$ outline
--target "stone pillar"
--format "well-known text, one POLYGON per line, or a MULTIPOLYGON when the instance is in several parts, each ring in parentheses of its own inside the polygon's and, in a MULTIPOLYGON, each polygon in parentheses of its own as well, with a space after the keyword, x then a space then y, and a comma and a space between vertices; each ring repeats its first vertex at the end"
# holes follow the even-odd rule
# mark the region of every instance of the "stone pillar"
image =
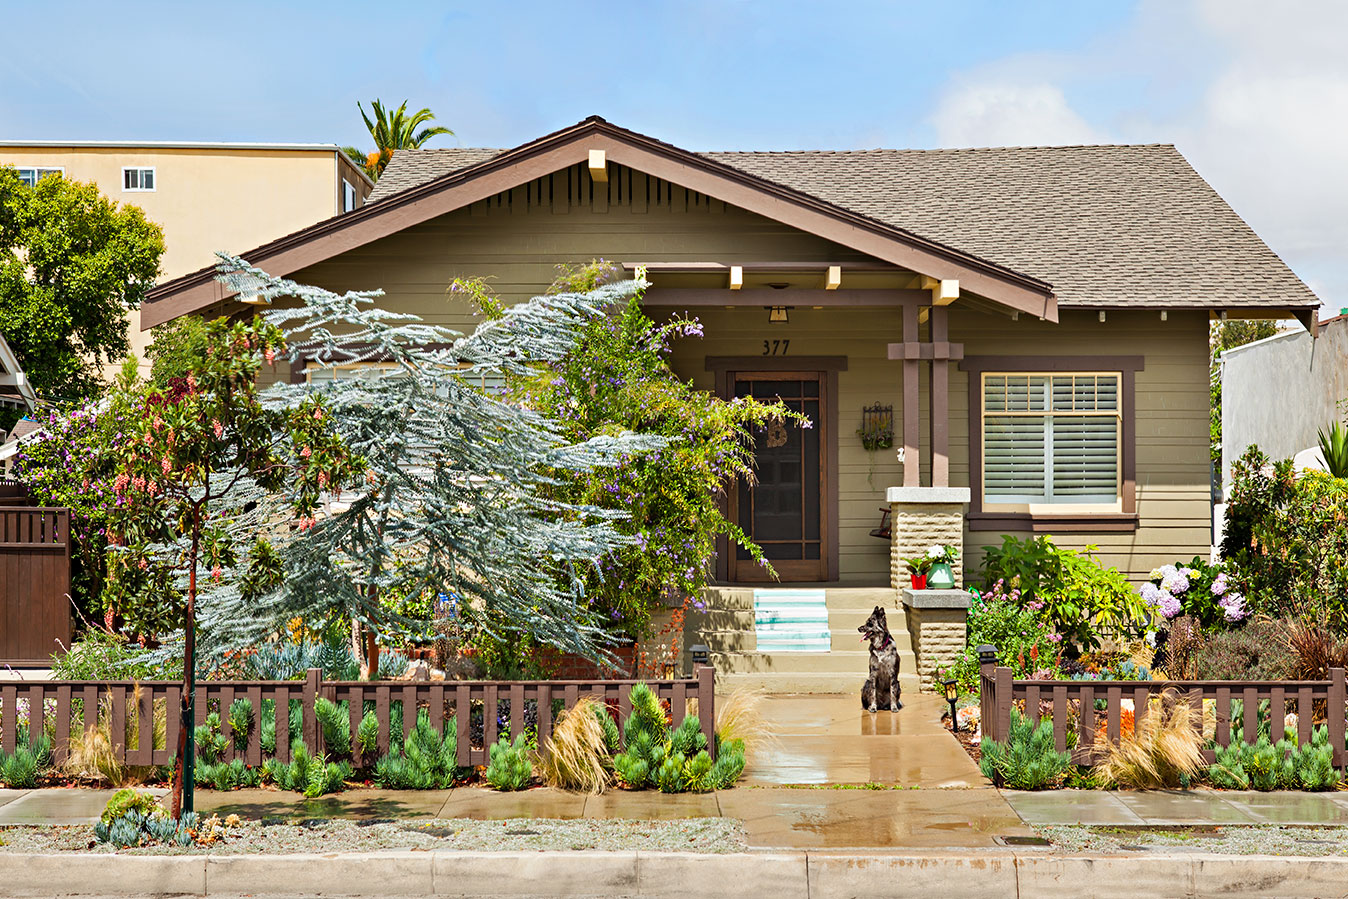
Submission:
POLYGON ((913 591, 904 560, 924 554, 933 544, 950 545, 960 550, 956 563, 952 567, 957 588, 963 585, 964 549, 963 545, 964 509, 970 498, 969 488, 935 487, 890 487, 885 495, 891 509, 891 584, 902 596, 920 678, 924 689, 931 689, 938 667, 947 667, 964 652, 966 637, 966 615, 972 597, 964 589, 913 591))
POLYGON ((953 545, 961 551, 953 568, 957 588, 963 585, 964 554, 963 550, 964 508, 970 498, 970 488, 938 487, 890 487, 886 497, 891 509, 891 584, 897 591, 911 585, 904 560, 923 554, 933 544, 953 545))
POLYGON ((914 590, 907 588, 902 591, 903 602, 923 690, 933 690, 938 669, 950 667, 964 652, 966 641, 966 618, 972 595, 965 590, 914 590))

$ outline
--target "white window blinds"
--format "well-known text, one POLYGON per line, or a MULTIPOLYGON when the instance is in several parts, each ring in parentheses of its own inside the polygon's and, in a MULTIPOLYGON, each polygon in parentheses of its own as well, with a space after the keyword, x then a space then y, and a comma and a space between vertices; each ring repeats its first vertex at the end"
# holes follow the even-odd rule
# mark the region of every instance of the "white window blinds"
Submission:
POLYGON ((1118 373, 1091 374, 987 374, 983 376, 984 503, 1018 505, 1048 503, 1100 504, 1114 502, 1119 496, 1120 378, 1118 373))

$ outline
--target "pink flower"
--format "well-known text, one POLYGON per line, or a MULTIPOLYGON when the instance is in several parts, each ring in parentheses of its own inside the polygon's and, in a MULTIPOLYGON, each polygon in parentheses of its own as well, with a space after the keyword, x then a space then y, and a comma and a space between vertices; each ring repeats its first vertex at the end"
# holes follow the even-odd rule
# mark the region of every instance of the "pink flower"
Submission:
POLYGON ((322 420, 323 416, 323 412, 321 407, 315 408, 313 417, 315 421, 322 420))
POLYGON ((167 476, 171 473, 172 467, 170 460, 165 456, 161 461, 161 467, 163 474, 167 476))
POLYGON ((275 352, 271 347, 267 347, 264 353, 264 357, 267 363, 270 364, 274 363, 275 357, 275 352))
POLYGON ((212 420, 212 427, 217 439, 222 437, 224 429, 222 423, 218 420, 212 420))
POLYGON ((1047 635, 1047 639, 1051 642, 1056 643, 1061 642, 1063 638, 1062 635, 1055 633, 1047 635))
POLYGON ((220 580, 223 576, 223 569, 218 563, 212 568, 211 573, 212 577, 216 580, 220 580))
POLYGON ((302 448, 300 455, 303 459, 308 459, 311 457, 312 453, 311 449, 307 446, 302 448))

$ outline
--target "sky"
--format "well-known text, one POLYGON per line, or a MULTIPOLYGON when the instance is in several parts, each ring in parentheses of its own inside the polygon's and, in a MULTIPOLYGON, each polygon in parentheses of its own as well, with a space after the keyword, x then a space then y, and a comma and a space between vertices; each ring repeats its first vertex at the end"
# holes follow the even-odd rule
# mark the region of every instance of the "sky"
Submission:
MULTIPOLYGON (((201 2, 45 2, 39 17, 61 40, 8 41, 0 60, 0 139, 202 140, 370 143, 355 104, 375 98, 430 107, 455 136, 438 138, 429 146, 513 146, 594 114, 688 149, 830 149, 1172 142, 1325 303, 1324 316, 1348 303, 1348 0, 1014 0, 829 0, 643 0, 419 2, 326 0, 201 2)), ((33 6, 0 0, 0 21, 17 23, 33 6)))

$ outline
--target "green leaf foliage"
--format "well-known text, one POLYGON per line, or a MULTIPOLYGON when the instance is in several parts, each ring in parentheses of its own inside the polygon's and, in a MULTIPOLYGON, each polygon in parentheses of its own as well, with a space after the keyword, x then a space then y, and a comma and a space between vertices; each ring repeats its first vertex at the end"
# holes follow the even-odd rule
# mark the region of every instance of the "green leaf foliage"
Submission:
MULTIPOLYGON (((391 746, 390 752, 377 762, 375 773, 376 784, 387 789, 446 789, 464 781, 473 774, 471 767, 459 767, 456 762, 457 746, 456 718, 450 718, 439 733, 431 726, 427 712, 422 709, 412 731, 402 745, 391 746)), ((513 771, 503 761, 498 767, 498 776, 507 777, 513 771)), ((496 787, 500 789, 518 789, 521 787, 496 787)), ((372 713, 366 720, 375 721, 372 713)))
POLYGON ((1070 753, 1056 751, 1052 722, 1044 718, 1036 725, 1013 708, 1008 739, 1003 742, 984 737, 980 744, 980 770, 999 787, 1022 790, 1039 790, 1055 785, 1071 766, 1070 753))
POLYGON ((341 790, 345 781, 354 774, 347 761, 331 762, 322 754, 314 755, 309 752, 302 739, 296 739, 292 745, 290 762, 284 762, 274 758, 268 759, 263 766, 264 776, 282 789, 297 791, 311 798, 341 790))
POLYGON ((71 181, 61 176, 43 177, 32 188, 21 182, 15 169, 0 166, 0 333, 4 334, 36 391, 42 395, 73 400, 90 398, 100 391, 99 364, 119 361, 128 351, 128 312, 138 307, 157 277, 164 246, 162 230, 133 205, 120 205, 102 196, 94 184, 71 181))
POLYGON ((30 789, 36 787, 42 774, 52 766, 52 745, 45 735, 32 740, 22 740, 8 755, 0 749, 0 784, 11 789, 30 789))
POLYGON ((483 777, 493 788, 502 791, 514 791, 523 789, 528 786, 532 778, 532 765, 529 759, 530 749, 525 735, 518 735, 512 744, 503 736, 489 748, 489 763, 483 771, 483 777))

